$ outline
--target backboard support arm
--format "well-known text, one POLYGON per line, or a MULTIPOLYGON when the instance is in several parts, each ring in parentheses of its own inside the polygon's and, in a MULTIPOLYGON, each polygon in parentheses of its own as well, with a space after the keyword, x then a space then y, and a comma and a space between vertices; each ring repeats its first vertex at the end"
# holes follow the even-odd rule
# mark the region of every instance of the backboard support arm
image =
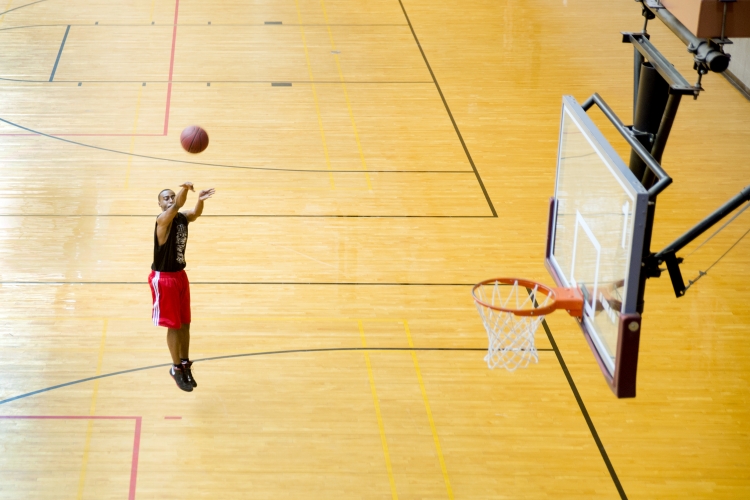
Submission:
POLYGON ((686 289, 679 266, 684 260, 676 256, 677 252, 692 242, 720 221, 739 207, 750 200, 750 186, 747 186, 738 194, 729 200, 715 211, 684 234, 668 245, 661 251, 648 257, 643 265, 651 270, 658 269, 659 265, 666 264, 676 297, 684 296, 686 289))

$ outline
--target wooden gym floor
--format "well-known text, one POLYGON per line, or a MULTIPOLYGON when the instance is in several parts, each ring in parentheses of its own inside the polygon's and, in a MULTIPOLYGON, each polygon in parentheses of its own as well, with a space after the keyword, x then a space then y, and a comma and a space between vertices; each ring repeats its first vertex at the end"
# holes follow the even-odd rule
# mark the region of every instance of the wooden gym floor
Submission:
MULTIPOLYGON (((642 28, 638 6, 629 0, 447 1, 410 0, 127 0, 0 0, 0 499, 354 498, 741 498, 750 496, 750 344, 750 237, 742 240, 678 301, 667 277, 648 283, 636 400, 615 400, 574 322, 562 314, 549 316, 550 336, 539 331, 540 363, 515 372, 489 371, 482 360, 487 338, 469 296, 470 284, 499 274, 551 281, 543 266, 548 197, 553 193, 561 95, 572 94, 580 101, 598 91, 628 123, 632 104, 632 48, 621 44, 619 32, 642 28), (187 395, 170 380, 164 330, 151 325, 148 276, 157 192, 187 180, 217 190, 202 219, 191 226, 187 257, 193 298, 192 356, 199 388, 187 395), (179 149, 179 132, 189 124, 202 124, 212 137, 207 152, 193 157, 179 149)), ((653 248, 665 245, 737 192, 750 181, 750 105, 721 76, 707 75, 700 99, 683 101, 663 162, 675 182, 659 199, 653 248)), ((685 277, 692 279, 718 259, 750 226, 747 211, 685 262, 685 277)), ((658 22, 650 23, 653 43, 690 79, 695 78, 684 46, 658 22)))

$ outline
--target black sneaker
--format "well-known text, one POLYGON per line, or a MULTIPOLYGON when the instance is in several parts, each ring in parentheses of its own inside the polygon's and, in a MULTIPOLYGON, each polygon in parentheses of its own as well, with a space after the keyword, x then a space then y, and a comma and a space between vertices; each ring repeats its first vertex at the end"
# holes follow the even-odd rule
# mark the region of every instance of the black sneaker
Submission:
POLYGON ((197 383, 194 378, 191 369, 193 362, 188 360, 187 362, 182 364, 182 367, 185 374, 185 376, 187 380, 193 388, 197 388, 197 383))
POLYGON ((169 373, 175 381, 178 387, 182 390, 188 392, 192 392, 193 388, 189 381, 187 379, 185 372, 182 368, 176 368, 175 366, 171 366, 169 373))

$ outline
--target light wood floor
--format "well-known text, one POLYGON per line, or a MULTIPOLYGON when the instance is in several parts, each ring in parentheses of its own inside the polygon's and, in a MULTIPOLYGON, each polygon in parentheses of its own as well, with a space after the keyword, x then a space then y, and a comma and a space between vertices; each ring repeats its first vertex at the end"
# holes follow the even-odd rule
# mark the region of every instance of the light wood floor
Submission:
MULTIPOLYGON (((643 19, 632 0, 597 1, 240 0, 0 0, 0 499, 355 498, 493 499, 504 498, 750 498, 750 306, 750 237, 742 240, 678 301, 667 277, 648 283, 636 400, 615 399, 574 322, 560 314, 547 318, 572 383, 544 333, 538 334, 539 364, 513 373, 488 370, 482 360, 486 337, 469 295, 469 284, 497 275, 518 275, 551 282, 543 266, 548 197, 553 193, 561 95, 572 94, 580 101, 598 91, 628 123, 632 110, 632 48, 620 43, 620 31, 639 30, 643 19), (193 302, 192 349, 199 388, 187 395, 170 380, 164 330, 151 325, 148 285, 157 192, 187 180, 218 191, 191 229, 187 255, 193 302), (193 157, 179 149, 179 132, 191 123, 205 126, 212 140, 207 152, 193 157)), ((722 77, 711 74, 698 101, 684 100, 662 163, 676 181, 659 199, 653 247, 659 249, 750 183, 750 105, 722 77)), ((709 267, 750 228, 750 210, 684 262, 686 280, 709 267)), ((694 79, 691 57, 673 35, 654 21, 651 39, 685 76, 694 79)))

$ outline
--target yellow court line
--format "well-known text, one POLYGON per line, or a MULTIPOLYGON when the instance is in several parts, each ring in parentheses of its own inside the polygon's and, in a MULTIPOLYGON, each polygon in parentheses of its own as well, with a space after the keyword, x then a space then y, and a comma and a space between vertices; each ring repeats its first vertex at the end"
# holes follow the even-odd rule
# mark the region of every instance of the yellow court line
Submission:
MULTIPOLYGON (((93 427, 93 420, 89 420, 88 423, 81 469, 79 479, 77 499, 81 500, 83 497, 87 466, 93 427)), ((108 322, 106 318, 103 323, 102 335, 100 343, 98 360, 97 364, 96 375, 100 375, 102 371, 103 359, 106 341, 106 335, 108 322)), ((90 410, 90 414, 92 417, 95 413, 97 394, 98 396, 99 379, 95 379, 90 410)))
MULTIPOLYGON (((368 351, 364 355, 366 363, 371 390, 377 418, 386 466, 389 478, 392 496, 394 500, 398 499, 396 487, 392 469, 384 427, 374 380, 374 378, 368 351)), ((362 321, 358 321, 360 335, 363 347, 367 347, 365 335, 362 321)))
MULTIPOLYGON (((3 12, 8 11, 13 1, 14 0, 9 0, 8 4, 6 6, 3 10, 3 12)), ((5 15, 4 13, 1 17, 0 15, 0 24, 4 21, 5 15)))
POLYGON ((152 4, 151 6, 150 13, 149 22, 152 22, 153 20, 153 15, 154 11, 155 3, 156 0, 152 0, 152 4))
MULTIPOLYGON (((420 388, 433 437, 446 488, 449 500, 454 498, 445 462, 430 406, 423 380, 416 355, 416 352, 412 349, 411 354, 420 388)), ((407 320, 403 321, 409 347, 413 349, 414 347, 407 320)))
MULTIPOLYGON (((371 180, 369 175, 367 166, 360 140, 352 108, 340 63, 340 59, 338 54, 334 53, 334 55, 340 79, 346 102, 355 138, 366 179, 368 190, 372 190, 371 180)), ((324 0, 321 0, 321 5, 323 12, 325 22, 333 51, 337 51, 330 26, 328 20, 324 0)))
MULTIPOLYGON (((130 147, 130 153, 133 153, 134 148, 135 136, 137 129, 138 124, 141 101, 143 86, 139 87, 135 117, 134 121, 130 147)), ((125 181, 125 186, 126 190, 129 186, 129 180, 132 162, 132 155, 131 156, 128 157, 128 162, 125 181)))
MULTIPOLYGON (((299 0, 295 0, 301 34, 304 48, 311 86, 314 98, 323 147, 328 170, 332 170, 322 118, 313 74, 308 49, 306 42, 306 37, 303 25, 299 4, 299 0)), ((329 172, 329 177, 331 185, 331 189, 336 189, 333 174, 329 172)))

